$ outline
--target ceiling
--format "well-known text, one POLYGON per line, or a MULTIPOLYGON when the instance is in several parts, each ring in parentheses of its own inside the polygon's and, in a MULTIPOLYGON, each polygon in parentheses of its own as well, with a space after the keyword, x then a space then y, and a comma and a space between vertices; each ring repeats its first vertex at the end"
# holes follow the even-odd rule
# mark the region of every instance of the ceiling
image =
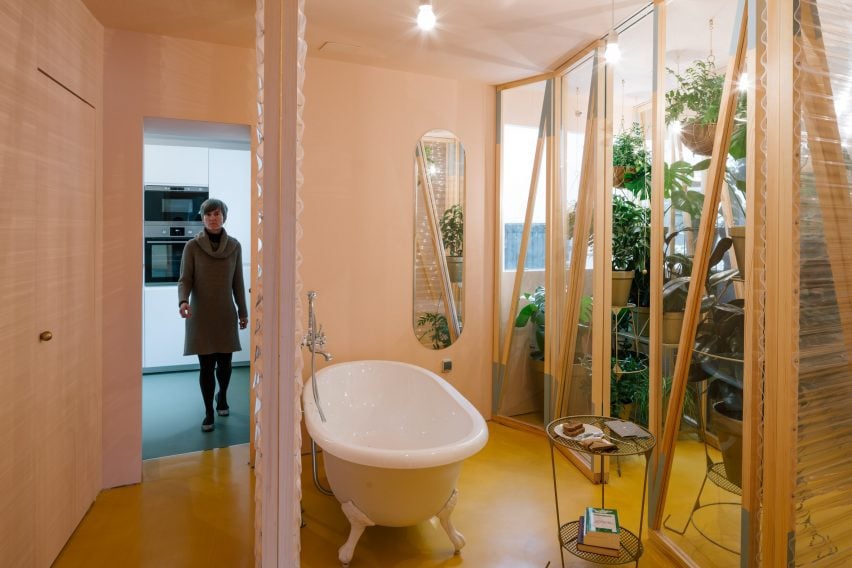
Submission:
MULTIPOLYGON (((553 69, 568 56, 593 40, 606 34, 610 26, 613 6, 615 22, 623 20, 647 4, 647 0, 432 0, 438 23, 432 32, 420 32, 414 20, 420 0, 305 0, 306 38, 311 56, 421 73, 497 84, 524 78, 553 69)), ((106 27, 251 48, 254 44, 254 0, 82 0, 96 17, 106 27)))

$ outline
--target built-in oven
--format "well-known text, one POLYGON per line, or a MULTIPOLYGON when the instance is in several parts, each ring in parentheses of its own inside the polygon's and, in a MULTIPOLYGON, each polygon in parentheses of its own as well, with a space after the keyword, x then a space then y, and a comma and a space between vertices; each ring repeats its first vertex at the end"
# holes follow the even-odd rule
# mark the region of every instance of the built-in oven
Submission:
POLYGON ((144 267, 146 284, 170 284, 175 283, 179 280, 182 255, 186 243, 197 235, 203 228, 202 223, 184 223, 177 225, 158 225, 146 224, 144 240, 144 267))
POLYGON ((200 209, 201 204, 210 196, 208 187, 188 186, 145 185, 144 190, 144 219, 146 223, 166 223, 201 222, 200 209))

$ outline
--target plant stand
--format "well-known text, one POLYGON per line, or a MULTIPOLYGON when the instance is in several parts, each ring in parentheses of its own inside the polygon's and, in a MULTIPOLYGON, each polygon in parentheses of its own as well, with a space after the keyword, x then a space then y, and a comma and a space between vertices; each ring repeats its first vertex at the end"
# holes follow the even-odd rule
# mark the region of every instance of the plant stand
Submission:
MULTIPOLYGON (((645 501, 650 455, 656 444, 656 438, 646 429, 639 427, 648 437, 623 438, 614 433, 605 423, 611 421, 622 421, 615 418, 600 416, 583 415, 560 418, 549 423, 546 429, 550 446, 559 543, 561 564, 565 568, 564 549, 578 557, 600 564, 622 564, 634 562, 638 568, 640 558, 644 550, 641 540, 642 528, 644 521, 645 501), (560 516, 555 451, 557 445, 574 451, 591 455, 594 461, 595 456, 599 456, 602 472, 605 457, 610 456, 644 455, 646 461, 644 474, 639 526, 636 534, 621 526, 619 557, 609 556, 577 550, 577 540, 579 521, 575 520, 562 524, 560 516), (556 427, 569 421, 579 422, 600 428, 604 433, 605 438, 616 445, 616 450, 604 453, 589 450, 573 439, 563 437, 556 433, 556 427)), ((606 508, 605 493, 606 480, 601 480, 601 507, 606 508)))

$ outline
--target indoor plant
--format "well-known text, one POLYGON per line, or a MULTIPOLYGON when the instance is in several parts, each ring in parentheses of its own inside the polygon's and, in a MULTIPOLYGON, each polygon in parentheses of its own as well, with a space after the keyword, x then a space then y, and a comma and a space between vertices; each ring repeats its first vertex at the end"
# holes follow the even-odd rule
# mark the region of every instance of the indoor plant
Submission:
POLYGON ((440 221, 440 228, 442 240, 446 251, 447 264, 451 282, 462 282, 463 264, 464 224, 464 218, 462 206, 460 204, 456 204, 445 210, 440 221))
POLYGON ((532 293, 523 293, 522 298, 528 302, 526 305, 521 308, 516 316, 515 323, 515 327, 522 328, 529 324, 533 324, 533 341, 531 344, 531 350, 530 357, 537 360, 544 361, 545 329, 545 309, 546 297, 545 288, 539 284, 532 293))
POLYGON ((628 302, 633 278, 636 270, 641 271, 645 269, 647 260, 650 255, 650 209, 624 196, 615 193, 612 204, 612 306, 625 306, 628 302))
POLYGON ((666 123, 670 124, 678 120, 681 125, 681 140, 693 153, 701 155, 710 155, 712 151, 716 124, 718 117, 724 83, 724 76, 718 73, 713 62, 709 60, 698 60, 681 74, 668 68, 668 72, 673 75, 677 82, 676 88, 666 93, 666 123))
POLYGON ((417 336, 418 340, 428 335, 429 339, 431 340, 433 349, 441 349, 447 347, 452 343, 447 320, 444 314, 433 312, 424 312, 418 319, 416 323, 419 333, 417 336))
POLYGON ((650 192, 650 157, 648 152, 645 148, 645 139, 643 131, 639 123, 634 122, 630 128, 616 136, 613 143, 613 187, 625 187, 639 199, 648 199, 650 192))

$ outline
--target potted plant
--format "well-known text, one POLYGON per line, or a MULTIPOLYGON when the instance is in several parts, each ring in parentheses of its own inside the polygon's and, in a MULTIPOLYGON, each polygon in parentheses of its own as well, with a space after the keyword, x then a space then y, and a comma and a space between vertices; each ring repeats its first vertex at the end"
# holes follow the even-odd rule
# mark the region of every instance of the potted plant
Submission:
POLYGON ((666 93, 666 124, 679 121, 681 125, 681 141, 694 153, 700 155, 710 155, 712 151, 716 124, 718 117, 724 83, 724 76, 718 73, 713 62, 709 60, 699 60, 680 74, 668 68, 668 72, 673 75, 677 83, 676 88, 666 93))
MULTIPOLYGON (((679 341, 688 291, 692 276, 692 258, 686 255, 678 253, 667 253, 664 260, 664 275, 665 281, 662 292, 663 304, 663 343, 677 344, 679 341)), ((714 291, 720 286, 729 283, 737 272, 736 270, 724 270, 717 272, 710 272, 704 284, 705 291, 701 301, 701 311, 705 314, 715 301, 714 291)), ((722 238, 716 244, 708 260, 709 266, 714 266, 720 262, 732 244, 731 238, 722 238)), ((667 250, 677 232, 669 235, 666 240, 667 250)))
POLYGON ((612 306, 627 306, 633 279, 636 270, 644 270, 650 253, 650 246, 649 237, 650 209, 626 197, 617 194, 613 196, 612 214, 612 306))
POLYGON ((464 218, 463 211, 461 204, 456 204, 445 210, 440 221, 440 229, 443 242, 446 252, 447 264, 451 282, 461 282, 463 271, 464 218))
POLYGON ((531 350, 530 357, 543 363, 544 359, 545 333, 545 313, 546 297, 545 288, 539 284, 531 294, 527 292, 522 294, 522 298, 528 302, 526 305, 521 308, 516 316, 515 323, 515 327, 522 328, 530 324, 533 326, 533 339, 530 346, 531 350))
POLYGON ((416 323, 419 333, 417 337, 419 341, 426 336, 431 341, 433 349, 442 349, 450 346, 452 342, 450 334, 447 320, 444 314, 433 312, 425 312, 418 318, 416 323))
POLYGON ((644 426, 648 426, 648 396, 649 382, 647 360, 647 356, 643 354, 634 352, 627 352, 611 358, 610 407, 610 415, 635 422, 644 426))
POLYGON ((650 192, 650 157, 645 147, 644 133, 639 123, 634 122, 630 128, 615 137, 613 145, 613 187, 618 188, 623 187, 629 190, 639 199, 648 199, 650 192))
MULTIPOLYGON (((530 358, 534 370, 543 374, 544 370, 545 338, 545 315, 546 297, 545 288, 539 284, 532 293, 527 292, 522 294, 522 298, 528 302, 517 313, 515 321, 515 327, 522 328, 528 325, 533 325, 533 333, 530 345, 530 358)), ((590 296, 581 296, 579 323, 581 333, 588 329, 591 320, 592 300, 590 296)), ((578 354, 578 358, 582 355, 578 354)))

